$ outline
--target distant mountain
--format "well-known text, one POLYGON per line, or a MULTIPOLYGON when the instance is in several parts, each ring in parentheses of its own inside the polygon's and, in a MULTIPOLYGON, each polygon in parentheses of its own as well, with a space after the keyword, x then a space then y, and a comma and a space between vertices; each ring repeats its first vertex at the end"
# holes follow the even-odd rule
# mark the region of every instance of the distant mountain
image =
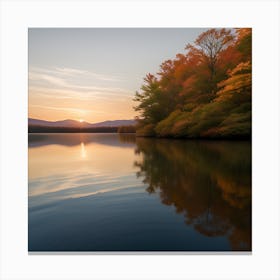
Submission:
POLYGON ((115 127, 124 126, 135 125, 136 123, 136 121, 134 120, 114 120, 112 121, 106 121, 98 123, 91 124, 90 127, 115 127))
POLYGON ((84 122, 81 123, 81 122, 69 119, 58 121, 48 121, 37 119, 29 118, 28 121, 28 125, 31 126, 38 126, 57 127, 87 127, 91 124, 90 123, 84 122))
POLYGON ((95 123, 81 122, 69 119, 65 120, 57 121, 47 121, 38 119, 28 118, 28 125, 30 126, 34 126, 55 127, 63 127, 78 128, 82 127, 82 128, 103 127, 117 127, 122 126, 135 125, 137 121, 133 120, 110 120, 97 123, 95 123))

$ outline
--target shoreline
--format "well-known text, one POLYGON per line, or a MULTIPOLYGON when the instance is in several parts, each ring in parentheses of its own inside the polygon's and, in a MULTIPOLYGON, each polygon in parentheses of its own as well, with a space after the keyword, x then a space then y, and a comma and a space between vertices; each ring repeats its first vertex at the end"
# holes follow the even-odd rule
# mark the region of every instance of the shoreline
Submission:
POLYGON ((134 135, 136 139, 137 138, 142 139, 146 139, 167 140, 180 140, 195 141, 199 141, 203 140, 208 141, 247 141, 252 142, 252 138, 251 136, 233 137, 168 137, 148 136, 140 136, 135 134, 137 133, 129 132, 123 133, 108 131, 91 132, 85 131, 42 131, 40 132, 28 132, 28 136, 30 134, 35 134, 33 135, 40 134, 70 134, 72 133, 77 134, 81 133, 92 134, 107 134, 130 135, 134 135))

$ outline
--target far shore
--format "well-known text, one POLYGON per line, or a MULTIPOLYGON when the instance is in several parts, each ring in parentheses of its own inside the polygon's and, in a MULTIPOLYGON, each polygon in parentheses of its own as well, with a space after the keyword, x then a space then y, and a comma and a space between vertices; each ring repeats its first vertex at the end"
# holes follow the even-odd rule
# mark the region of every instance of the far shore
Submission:
POLYGON ((80 128, 58 127, 36 127, 34 126, 30 127, 29 125, 28 130, 28 134, 53 133, 63 133, 67 134, 72 133, 105 133, 128 134, 132 134, 136 136, 134 137, 141 138, 147 138, 164 139, 177 140, 175 139, 182 140, 210 140, 217 141, 221 140, 234 141, 251 141, 253 137, 249 136, 245 136, 247 137, 242 136, 220 137, 187 137, 171 137, 164 136, 166 137, 161 137, 153 135, 140 135, 135 132, 127 132, 119 131, 119 127, 108 127, 86 128, 80 128))

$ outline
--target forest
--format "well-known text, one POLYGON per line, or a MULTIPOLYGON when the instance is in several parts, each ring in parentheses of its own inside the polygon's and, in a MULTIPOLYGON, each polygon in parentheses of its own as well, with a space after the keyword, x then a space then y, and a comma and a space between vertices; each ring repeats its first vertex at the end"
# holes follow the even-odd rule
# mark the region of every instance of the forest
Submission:
POLYGON ((134 109, 138 112, 136 132, 137 136, 185 138, 244 139, 251 139, 252 105, 252 28, 242 28, 228 29, 222 28, 220 29, 210 29, 200 34, 193 44, 186 45, 184 54, 178 53, 174 59, 164 61, 160 66, 159 72, 155 74, 147 73, 140 91, 136 92, 134 99, 136 103, 134 109))

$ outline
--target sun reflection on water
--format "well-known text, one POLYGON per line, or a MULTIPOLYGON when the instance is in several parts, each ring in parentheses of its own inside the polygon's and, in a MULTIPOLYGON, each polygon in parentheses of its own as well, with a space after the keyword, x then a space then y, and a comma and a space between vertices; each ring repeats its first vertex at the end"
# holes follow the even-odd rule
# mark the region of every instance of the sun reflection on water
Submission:
POLYGON ((80 151, 81 157, 82 159, 86 159, 87 157, 87 152, 85 146, 83 142, 82 141, 80 145, 81 147, 81 153, 80 151))

